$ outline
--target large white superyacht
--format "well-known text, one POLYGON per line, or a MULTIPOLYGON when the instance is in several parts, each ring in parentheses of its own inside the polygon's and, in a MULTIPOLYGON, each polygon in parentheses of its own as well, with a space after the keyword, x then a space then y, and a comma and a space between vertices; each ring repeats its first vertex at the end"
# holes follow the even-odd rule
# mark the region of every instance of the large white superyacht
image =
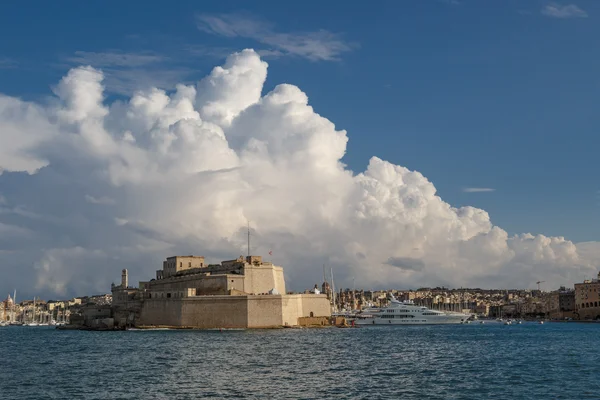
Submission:
POLYGON ((469 319, 469 315, 455 312, 446 312, 428 309, 427 307, 416 305, 411 300, 400 301, 391 295, 391 300, 389 305, 380 309, 372 309, 366 310, 358 315, 354 321, 355 325, 420 325, 443 324, 458 324, 465 323, 469 319))

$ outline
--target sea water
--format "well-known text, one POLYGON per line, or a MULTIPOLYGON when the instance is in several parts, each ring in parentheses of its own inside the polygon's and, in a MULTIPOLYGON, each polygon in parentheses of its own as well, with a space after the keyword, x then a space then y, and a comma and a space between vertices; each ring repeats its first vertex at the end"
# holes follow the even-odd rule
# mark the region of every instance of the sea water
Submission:
POLYGON ((555 323, 510 325, 489 322, 484 324, 433 326, 414 326, 308 329, 197 331, 193 330, 97 332, 56 330, 46 327, 0 327, 0 399, 330 399, 600 399, 600 324, 555 323))

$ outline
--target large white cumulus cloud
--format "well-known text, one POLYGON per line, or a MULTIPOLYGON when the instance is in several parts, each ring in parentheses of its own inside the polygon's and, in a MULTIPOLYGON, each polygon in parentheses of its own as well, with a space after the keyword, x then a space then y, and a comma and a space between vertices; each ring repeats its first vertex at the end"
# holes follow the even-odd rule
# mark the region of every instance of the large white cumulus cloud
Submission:
POLYGON ((282 84, 263 95, 267 66, 252 49, 235 54, 195 86, 179 85, 172 93, 157 89, 133 94, 129 101, 105 101, 102 72, 89 66, 72 69, 54 89, 55 100, 44 106, 0 95, 0 220, 0 292, 17 287, 27 292, 55 296, 106 291, 122 267, 129 268, 134 279, 150 279, 164 257, 175 254, 203 254, 215 261, 245 253, 245 221, 252 221, 253 253, 265 255, 273 249, 273 261, 285 265, 289 287, 303 289, 322 279, 322 264, 333 265, 341 285, 355 279, 359 287, 404 287, 433 285, 501 287, 532 287, 538 279, 551 285, 568 284, 594 274, 598 244, 584 243, 581 249, 566 239, 527 234, 512 236, 492 224, 486 211, 470 207, 454 208, 437 196, 435 186, 421 174, 373 157, 365 172, 354 175, 340 161, 346 151, 347 135, 311 108, 307 95, 294 85, 282 84))

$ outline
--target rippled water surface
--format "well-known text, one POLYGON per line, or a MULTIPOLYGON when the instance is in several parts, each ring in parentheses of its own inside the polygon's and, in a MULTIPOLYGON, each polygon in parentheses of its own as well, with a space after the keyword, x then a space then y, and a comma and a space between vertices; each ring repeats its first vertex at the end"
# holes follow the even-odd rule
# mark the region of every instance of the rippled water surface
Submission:
POLYGON ((0 399, 194 399, 199 398, 314 399, 327 398, 372 399, 396 398, 409 399, 600 399, 600 324, 532 323, 511 326, 490 323, 483 325, 373 327, 354 329, 294 329, 247 331, 150 331, 102 332, 60 331, 45 327, 0 327, 0 399))

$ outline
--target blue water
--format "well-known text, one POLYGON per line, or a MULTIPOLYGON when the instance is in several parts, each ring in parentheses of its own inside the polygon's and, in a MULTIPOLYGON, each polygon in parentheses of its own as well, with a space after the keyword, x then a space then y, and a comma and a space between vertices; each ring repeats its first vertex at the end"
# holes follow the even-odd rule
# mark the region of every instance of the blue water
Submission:
POLYGON ((600 399, 600 324, 548 323, 541 325, 531 323, 509 326, 490 323, 483 325, 376 327, 352 329, 323 329, 239 331, 145 331, 110 332, 60 331, 44 327, 0 327, 0 399, 215 399, 239 398, 256 399, 316 399, 329 398, 352 399, 600 399))

